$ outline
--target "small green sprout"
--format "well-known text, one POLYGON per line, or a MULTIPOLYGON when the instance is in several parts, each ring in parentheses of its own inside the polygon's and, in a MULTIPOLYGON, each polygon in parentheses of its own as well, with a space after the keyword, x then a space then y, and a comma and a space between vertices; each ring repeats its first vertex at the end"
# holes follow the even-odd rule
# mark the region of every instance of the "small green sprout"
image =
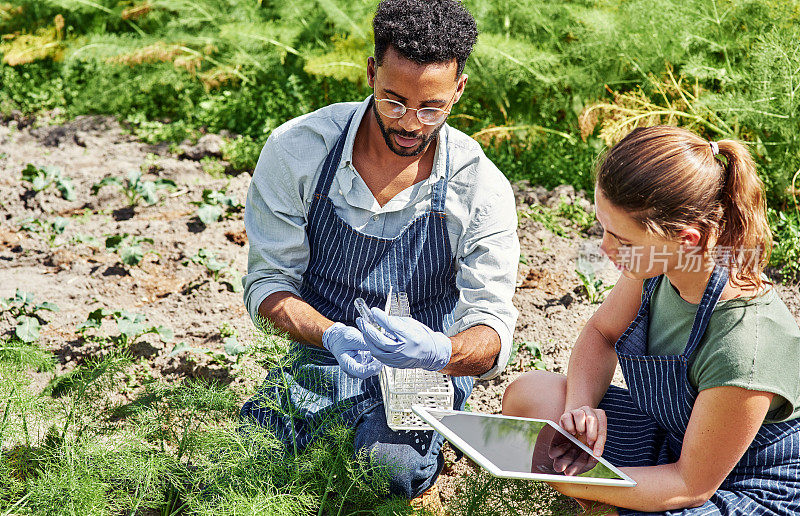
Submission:
POLYGON ((249 349, 246 345, 238 341, 238 331, 227 323, 223 323, 219 330, 222 338, 225 352, 228 355, 235 358, 236 362, 238 363, 241 357, 249 349))
POLYGON ((147 324, 146 315, 120 310, 110 310, 103 308, 99 308, 90 312, 86 320, 78 326, 77 331, 85 336, 88 330, 99 330, 104 319, 112 319, 116 324, 119 335, 110 338, 122 346, 129 346, 136 342, 140 337, 146 334, 157 334, 161 341, 166 343, 173 339, 174 333, 172 329, 160 325, 156 326, 147 324))
POLYGON ((221 219, 228 219, 232 217, 243 210, 244 206, 233 197, 225 195, 227 188, 216 191, 209 189, 204 189, 202 193, 202 201, 192 203, 198 206, 196 214, 202 223, 206 226, 221 219))
POLYGON ((543 359, 541 348, 539 344, 535 342, 531 343, 522 343, 531 355, 531 360, 528 365, 530 369, 539 370, 544 370, 548 369, 543 359))
POLYGON ((183 261, 183 266, 192 263, 203 265, 211 276, 213 280, 221 283, 227 286, 230 291, 234 292, 238 292, 242 290, 241 279, 241 275, 227 263, 219 261, 216 257, 213 251, 202 248, 200 248, 196 254, 183 261))
POLYGON ((594 304, 602 302, 605 297, 605 293, 613 288, 614 285, 605 285, 602 279, 598 278, 592 270, 581 271, 578 267, 575 271, 581 281, 584 292, 590 303, 594 304))
POLYGON ((102 187, 109 185, 117 185, 123 192, 130 207, 138 205, 142 200, 148 205, 155 204, 159 199, 157 194, 157 190, 168 188, 176 188, 176 184, 174 180, 160 178, 155 181, 149 181, 143 180, 141 171, 137 170, 133 170, 128 173, 124 182, 119 178, 115 176, 108 176, 96 183, 91 188, 92 195, 96 195, 102 187))
POLYGON ((20 229, 32 233, 40 234, 46 237, 50 247, 58 247, 56 241, 59 235, 63 234, 70 221, 66 218, 62 217, 57 217, 50 221, 43 220, 32 217, 28 217, 20 221, 20 229))
POLYGON ((63 198, 68 201, 75 201, 75 194, 71 178, 62 174, 62 172, 59 168, 50 166, 38 167, 32 164, 28 164, 22 172, 22 180, 30 182, 32 190, 37 193, 46 190, 50 185, 54 185, 60 193, 63 198))
POLYGON ((81 233, 76 233, 70 240, 71 243, 84 244, 95 249, 99 249, 103 247, 103 245, 98 238, 92 235, 88 235, 81 233))
POLYGON ((202 347, 193 347, 183 341, 176 344, 168 355, 170 357, 176 356, 184 352, 203 354, 218 363, 224 363, 229 359, 233 359, 238 364, 242 356, 249 351, 249 347, 238 341, 238 331, 227 323, 223 323, 219 330, 220 336, 223 342, 223 347, 225 354, 220 353, 208 348, 202 347))
MULTIPOLYGON (((529 352, 531 356, 531 360, 527 365, 529 369, 542 370, 546 370, 546 364, 543 362, 541 349, 538 343, 531 343, 514 341, 512 345, 512 350, 509 359, 509 364, 513 364, 520 358, 519 350, 523 348, 529 352)), ((523 364, 523 370, 526 368, 523 364)))
POLYGON ((107 236, 105 240, 105 245, 106 249, 117 253, 122 264, 130 266, 136 266, 140 264, 146 254, 152 254, 159 255, 159 253, 153 250, 145 250, 142 244, 154 244, 154 239, 147 237, 132 236, 127 233, 123 233, 107 236))
POLYGON ((16 321, 15 335, 23 342, 28 343, 38 341, 41 324, 45 323, 37 313, 41 311, 47 311, 56 312, 60 310, 55 303, 49 302, 35 303, 33 294, 16 289, 15 296, 8 298, 0 298, 0 311, 9 313, 16 321))
POLYGON ((578 252, 576 263, 575 271, 582 284, 583 290, 589 302, 593 304, 602 302, 606 292, 612 289, 613 285, 604 285, 604 281, 597 276, 597 272, 601 270, 607 266, 608 260, 599 246, 596 242, 587 241, 582 243, 578 252))

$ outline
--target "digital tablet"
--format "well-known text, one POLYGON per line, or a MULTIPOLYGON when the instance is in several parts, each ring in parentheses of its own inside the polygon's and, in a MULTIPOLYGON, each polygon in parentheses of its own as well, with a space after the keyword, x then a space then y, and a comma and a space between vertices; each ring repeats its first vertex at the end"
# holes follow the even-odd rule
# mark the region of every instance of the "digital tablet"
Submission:
POLYGON ((508 478, 599 485, 631 487, 636 485, 635 481, 603 458, 592 455, 591 450, 552 421, 428 408, 413 404, 412 410, 466 455, 494 476, 508 478))

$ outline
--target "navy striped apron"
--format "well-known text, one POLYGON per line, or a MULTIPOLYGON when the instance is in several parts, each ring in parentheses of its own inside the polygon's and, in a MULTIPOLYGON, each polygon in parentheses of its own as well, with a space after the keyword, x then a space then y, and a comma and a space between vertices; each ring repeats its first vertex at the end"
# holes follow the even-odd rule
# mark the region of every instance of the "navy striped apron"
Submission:
MULTIPOLYGON (((455 284, 456 266, 451 251, 444 208, 450 170, 449 149, 445 139, 441 148, 447 154, 445 175, 432 187, 431 209, 410 221, 397 237, 389 239, 367 235, 355 230, 338 216, 328 194, 340 162, 347 134, 353 119, 352 114, 336 143, 325 159, 311 205, 306 229, 310 248, 310 257, 300 291, 301 297, 327 318, 353 326, 357 313, 352 301, 361 296, 369 306, 383 306, 392 286, 394 292, 407 292, 412 316, 436 331, 445 331, 454 323, 452 313, 460 295, 455 284)), ((272 428, 287 447, 299 451, 335 424, 357 425, 362 414, 383 403, 377 374, 364 380, 350 376, 341 370, 334 356, 328 350, 293 342, 285 364, 271 370, 258 393, 242 407, 241 416, 272 428)), ((455 393, 454 408, 462 410, 473 385, 473 377, 452 377, 455 393)), ((442 439, 440 435, 430 432, 408 432, 410 438, 419 441, 423 433, 430 440, 442 439)))
MULTIPOLYGON (((680 455, 684 434, 698 393, 688 380, 688 362, 704 334, 710 318, 728 279, 728 269, 717 266, 712 274, 699 305, 687 345, 681 355, 671 356, 647 355, 650 297, 663 276, 647 280, 642 303, 636 317, 614 346, 629 390, 611 386, 598 407, 607 411, 608 435, 603 456, 616 466, 650 466, 676 462, 680 455)), ((800 513, 800 419, 777 423, 763 424, 747 451, 709 501, 700 507, 659 513, 671 515, 755 515, 770 514, 787 515, 800 513)), ((619 509, 620 514, 655 514, 619 509)))

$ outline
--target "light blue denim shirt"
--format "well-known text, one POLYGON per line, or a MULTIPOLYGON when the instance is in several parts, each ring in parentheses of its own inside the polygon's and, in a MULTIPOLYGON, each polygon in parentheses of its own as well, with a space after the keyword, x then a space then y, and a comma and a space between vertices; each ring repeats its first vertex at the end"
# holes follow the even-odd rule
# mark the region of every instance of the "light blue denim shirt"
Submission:
POLYGON ((285 291, 298 295, 310 254, 306 231, 307 217, 324 159, 338 138, 353 110, 357 109, 329 195, 338 215, 355 229, 365 234, 385 238, 395 238, 411 220, 430 209, 432 186, 445 174, 447 153, 442 150, 442 141, 450 146, 451 171, 445 203, 447 227, 457 270, 456 283, 460 295, 453 315, 456 323, 446 331, 450 337, 475 325, 488 325, 500 335, 501 350, 495 366, 480 378, 493 378, 505 368, 511 352, 513 332, 518 314, 512 302, 520 253, 515 200, 509 181, 484 154, 478 143, 460 131, 445 125, 438 136, 433 169, 429 178, 407 188, 381 207, 352 164, 353 142, 361 120, 370 105, 369 97, 360 103, 342 103, 331 105, 289 121, 273 131, 262 150, 248 191, 244 219, 249 244, 248 273, 243 279, 245 305, 254 322, 262 300, 274 292, 285 291))

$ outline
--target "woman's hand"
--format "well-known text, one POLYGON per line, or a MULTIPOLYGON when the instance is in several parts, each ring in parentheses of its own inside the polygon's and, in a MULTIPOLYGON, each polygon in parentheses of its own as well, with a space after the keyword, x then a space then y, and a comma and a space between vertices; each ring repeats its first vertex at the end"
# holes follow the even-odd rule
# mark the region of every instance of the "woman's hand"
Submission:
POLYGON ((598 462, 594 457, 570 440, 553 426, 545 425, 540 431, 536 439, 533 453, 531 469, 532 473, 541 473, 555 475, 562 474, 566 476, 576 476, 592 469, 598 462))
POLYGON ((590 447, 595 456, 601 456, 603 451, 607 433, 607 426, 606 415, 604 410, 587 406, 583 406, 575 409, 568 410, 560 417, 559 424, 564 430, 573 435, 590 447))

